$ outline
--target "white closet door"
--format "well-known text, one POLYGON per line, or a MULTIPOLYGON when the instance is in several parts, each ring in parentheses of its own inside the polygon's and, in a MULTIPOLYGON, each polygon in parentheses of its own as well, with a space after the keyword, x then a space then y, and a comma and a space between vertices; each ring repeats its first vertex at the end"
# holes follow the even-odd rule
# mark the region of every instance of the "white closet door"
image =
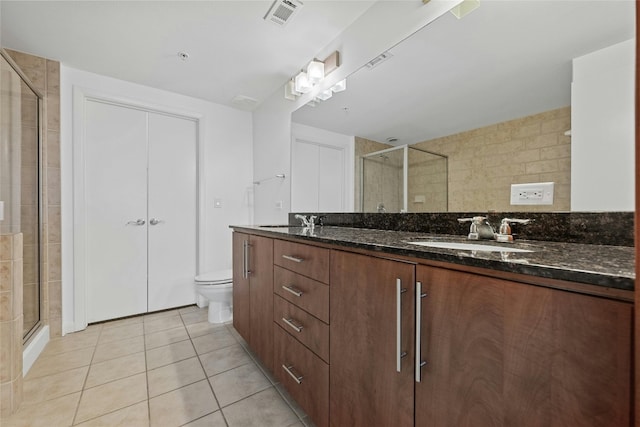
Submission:
POLYGON ((345 183, 344 174, 344 150, 323 146, 319 148, 319 156, 318 161, 319 165, 318 194, 318 210, 322 212, 344 212, 344 187, 345 183))
POLYGON ((318 199, 319 181, 319 164, 318 160, 319 154, 319 145, 300 140, 295 140, 292 149, 292 162, 291 166, 293 179, 291 181, 291 201, 292 211, 297 212, 314 212, 319 210, 318 199))
POLYGON ((87 322, 93 322, 147 312, 147 228, 146 224, 147 216, 146 132, 147 128, 146 113, 138 110, 94 101, 87 101, 85 121, 85 163, 84 168, 86 188, 86 266, 87 322), (133 225, 138 219, 141 225, 133 225))
POLYGON ((149 113, 149 179, 148 200, 149 224, 148 249, 149 259, 148 282, 149 291, 148 296, 149 311, 195 303, 194 278, 196 274, 196 204, 197 188, 196 148, 197 135, 196 121, 153 113, 149 113))

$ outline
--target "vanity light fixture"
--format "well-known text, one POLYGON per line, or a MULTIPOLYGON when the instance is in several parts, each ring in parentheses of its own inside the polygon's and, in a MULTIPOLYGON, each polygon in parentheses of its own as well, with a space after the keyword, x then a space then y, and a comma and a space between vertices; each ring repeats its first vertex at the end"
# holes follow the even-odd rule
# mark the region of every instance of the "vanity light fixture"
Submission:
POLYGON ((302 71, 296 75, 294 81, 294 91, 301 93, 307 93, 311 90, 313 86, 311 82, 307 73, 302 71))
POLYGON ((317 99, 322 100, 320 101, 325 101, 331 98, 333 94, 333 92, 331 88, 329 89, 328 89, 319 93, 317 97, 317 99))
POLYGON ((480 0, 463 0, 461 3, 451 9, 450 12, 459 19, 462 18, 476 9, 480 6, 480 0))
POLYGON ((343 79, 335 84, 331 89, 334 93, 338 93, 343 91, 346 90, 346 79, 343 79))
MULTIPOLYGON (((285 92, 284 97, 289 100, 295 100, 298 96, 309 92, 328 75, 336 69, 340 64, 340 59, 339 52, 335 51, 322 61, 315 59, 310 62, 305 69, 302 70, 285 84, 285 92)), ((346 87, 343 81, 338 83, 333 87, 325 91, 315 99, 328 99, 335 93, 342 91, 346 87)))
POLYGON ((307 72, 308 78, 311 84, 314 85, 318 83, 323 79, 324 79, 325 75, 324 63, 316 60, 312 60, 307 67, 307 72))

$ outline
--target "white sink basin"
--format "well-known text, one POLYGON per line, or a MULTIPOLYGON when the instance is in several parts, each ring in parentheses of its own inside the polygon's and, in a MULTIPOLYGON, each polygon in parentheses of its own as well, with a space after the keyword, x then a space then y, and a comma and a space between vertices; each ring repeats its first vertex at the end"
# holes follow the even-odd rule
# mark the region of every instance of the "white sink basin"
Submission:
POLYGON ((499 252, 518 252, 525 253, 534 251, 504 246, 497 246, 474 243, 444 242, 440 241, 413 241, 409 242, 406 242, 414 245, 437 248, 474 251, 499 252))

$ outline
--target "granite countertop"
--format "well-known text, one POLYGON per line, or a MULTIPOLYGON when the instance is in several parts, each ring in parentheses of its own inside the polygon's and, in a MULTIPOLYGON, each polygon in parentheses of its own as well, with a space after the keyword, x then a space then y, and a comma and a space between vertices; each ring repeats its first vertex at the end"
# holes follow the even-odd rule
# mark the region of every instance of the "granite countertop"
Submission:
POLYGON ((470 266, 595 285, 623 290, 633 291, 635 279, 635 251, 633 247, 589 244, 566 243, 532 240, 517 240, 513 243, 500 243, 490 240, 470 241, 463 236, 332 226, 316 227, 313 232, 303 227, 287 226, 230 226, 235 230, 248 232, 259 231, 275 238, 282 237, 293 238, 310 242, 319 242, 340 246, 370 250, 393 254, 470 266), (532 252, 495 252, 448 249, 418 246, 409 242, 418 240, 426 240, 448 242, 471 243, 528 250, 532 252))

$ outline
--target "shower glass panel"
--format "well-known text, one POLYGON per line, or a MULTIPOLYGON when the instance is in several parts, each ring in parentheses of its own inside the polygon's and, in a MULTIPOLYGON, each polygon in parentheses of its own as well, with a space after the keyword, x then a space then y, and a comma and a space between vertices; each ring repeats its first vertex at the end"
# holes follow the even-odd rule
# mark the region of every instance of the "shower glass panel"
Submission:
POLYGON ((0 221, 0 233, 5 234, 23 233, 23 313, 24 319, 23 338, 26 340, 36 328, 41 319, 40 234, 41 230, 40 167, 40 98, 22 78, 7 60, 2 55, 0 69, 0 200, 4 202, 4 219, 0 221))
POLYGON ((361 212, 393 213, 404 212, 440 212, 447 211, 448 203, 448 158, 444 156, 405 145, 367 154, 361 157, 361 212))

